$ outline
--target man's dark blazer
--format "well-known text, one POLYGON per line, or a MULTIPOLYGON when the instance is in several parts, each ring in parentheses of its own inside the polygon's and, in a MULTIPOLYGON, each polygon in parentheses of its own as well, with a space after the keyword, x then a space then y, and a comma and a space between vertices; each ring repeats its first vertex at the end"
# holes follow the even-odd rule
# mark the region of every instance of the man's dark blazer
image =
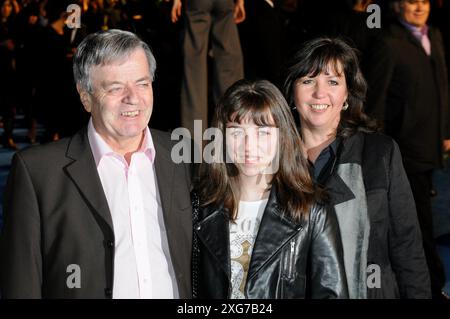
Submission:
MULTIPOLYGON (((112 219, 90 147, 86 128, 70 138, 19 152, 14 156, 5 194, 4 227, 0 241, 0 287, 3 298, 111 298, 114 278, 114 250, 115 242, 112 219), (69 265, 78 265, 81 276, 80 288, 70 288, 75 280, 70 275, 76 272, 69 265)), ((170 252, 179 290, 180 298, 191 298, 191 273, 192 211, 190 197, 190 166, 186 164, 175 164, 171 159, 171 147, 177 142, 171 141, 169 133, 150 130, 156 151, 155 168, 170 252)))
POLYGON ((394 138, 399 145, 407 171, 421 172, 441 166, 442 152, 442 140, 450 138, 449 90, 443 43, 439 30, 430 26, 428 34, 431 45, 431 56, 427 56, 421 44, 407 28, 397 21, 382 29, 381 40, 374 42, 364 66, 364 72, 369 84, 366 112, 378 120, 384 127, 386 133, 394 138))

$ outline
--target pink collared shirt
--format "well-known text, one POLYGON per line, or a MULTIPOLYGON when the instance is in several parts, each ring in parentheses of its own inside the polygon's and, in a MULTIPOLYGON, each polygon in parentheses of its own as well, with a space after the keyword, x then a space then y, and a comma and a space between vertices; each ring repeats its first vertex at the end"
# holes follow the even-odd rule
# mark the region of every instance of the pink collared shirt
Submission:
POLYGON ((426 24, 422 27, 418 27, 410 24, 400 19, 400 21, 413 35, 421 44, 424 50, 429 57, 431 54, 431 43, 428 34, 429 27, 426 24))
POLYGON ((118 299, 127 298, 179 298, 178 289, 169 251, 166 232, 154 166, 155 150, 149 128, 144 131, 144 138, 141 148, 132 155, 129 165, 123 156, 113 151, 100 135, 96 131, 91 119, 88 125, 88 138, 112 218, 115 237, 114 275, 113 298, 118 299))

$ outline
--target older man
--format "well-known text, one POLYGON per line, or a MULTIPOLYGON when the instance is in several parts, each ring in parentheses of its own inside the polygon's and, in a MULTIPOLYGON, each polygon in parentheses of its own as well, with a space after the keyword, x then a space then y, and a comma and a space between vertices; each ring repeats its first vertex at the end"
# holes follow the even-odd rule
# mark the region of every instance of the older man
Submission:
POLYGON ((14 157, 6 189, 5 206, 5 222, 1 240, 1 253, 0 288, 4 298, 188 298, 191 294, 190 264, 192 228, 190 197, 190 168, 185 164, 174 164, 170 156, 172 142, 169 135, 147 127, 153 108, 152 83, 156 66, 155 60, 148 46, 132 33, 116 30, 112 30, 89 35, 78 47, 74 60, 74 75, 81 101, 91 116, 88 126, 72 137, 17 153, 14 157))
POLYGON ((384 127, 386 133, 393 137, 399 145, 402 155, 406 172, 412 189, 422 232, 425 253, 427 258, 434 297, 440 297, 440 291, 445 281, 445 277, 442 265, 436 251, 434 242, 430 194, 432 170, 442 166, 443 151, 450 151, 449 89, 442 38, 438 30, 427 25, 427 21, 430 13, 430 0, 394 0, 393 4, 398 16, 398 20, 383 30, 383 40, 373 46, 372 55, 368 60, 368 69, 366 73, 369 84, 367 112, 377 118, 384 127))

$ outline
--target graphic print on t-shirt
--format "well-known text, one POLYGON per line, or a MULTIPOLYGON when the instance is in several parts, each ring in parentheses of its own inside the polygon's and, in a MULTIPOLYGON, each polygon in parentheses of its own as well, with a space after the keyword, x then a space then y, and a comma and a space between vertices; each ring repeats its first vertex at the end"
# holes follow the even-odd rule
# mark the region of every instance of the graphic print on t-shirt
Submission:
POLYGON ((259 201, 249 202, 242 201, 239 203, 238 216, 234 223, 230 221, 230 247, 231 269, 231 284, 232 288, 231 299, 244 299, 245 297, 244 291, 252 253, 255 241, 263 213, 267 203, 267 199, 259 201))

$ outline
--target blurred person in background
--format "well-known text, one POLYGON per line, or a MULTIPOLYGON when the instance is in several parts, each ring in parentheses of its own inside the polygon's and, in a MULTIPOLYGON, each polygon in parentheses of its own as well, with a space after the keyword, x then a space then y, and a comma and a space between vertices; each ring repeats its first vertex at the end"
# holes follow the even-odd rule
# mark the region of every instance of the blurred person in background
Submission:
POLYGON ((443 167, 443 153, 450 151, 450 106, 448 76, 442 37, 439 30, 427 24, 431 9, 430 0, 392 0, 392 4, 396 14, 396 19, 382 30, 380 39, 374 42, 367 61, 365 73, 369 85, 366 112, 377 120, 383 127, 385 133, 390 136, 398 143, 403 159, 405 169, 413 193, 422 234, 424 248, 430 273, 433 297, 441 298, 441 290, 445 282, 445 275, 442 263, 436 249, 436 245, 433 233, 433 223, 431 206, 432 186, 432 170, 443 167))
POLYGON ((183 127, 188 128, 193 136, 194 130, 194 120, 201 120, 203 127, 208 127, 208 109, 210 104, 215 104, 231 84, 244 77, 242 50, 236 24, 241 23, 246 18, 244 0, 188 0, 184 2, 180 0, 173 0, 173 4, 171 16, 172 22, 176 23, 181 15, 183 5, 185 9, 183 41, 182 49, 183 55, 183 75, 181 89, 181 123, 183 127), (212 52, 212 72, 208 71, 208 54, 212 52), (208 101, 209 91, 212 92, 213 102, 208 101), (213 77, 209 82, 208 73, 212 73, 213 77), (213 89, 207 89, 210 82, 213 89))

